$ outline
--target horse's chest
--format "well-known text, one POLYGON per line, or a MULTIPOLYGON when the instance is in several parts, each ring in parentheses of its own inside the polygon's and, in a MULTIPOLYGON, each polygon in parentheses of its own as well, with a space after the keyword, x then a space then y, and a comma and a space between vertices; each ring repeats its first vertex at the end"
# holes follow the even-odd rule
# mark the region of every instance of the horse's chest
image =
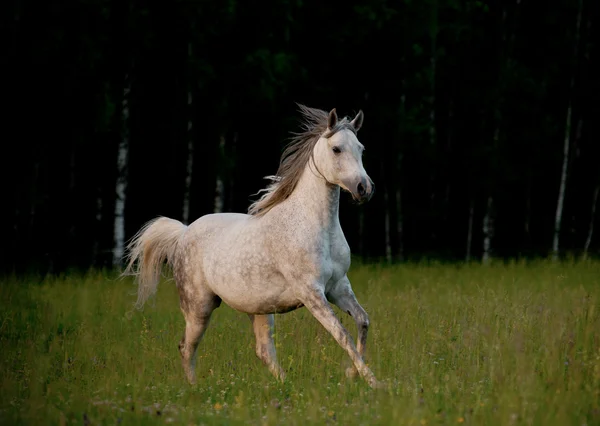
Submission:
POLYGON ((350 249, 344 237, 341 238, 337 237, 332 238, 329 245, 329 255, 331 266, 331 281, 336 282, 345 276, 350 266, 351 257, 350 254, 350 249))

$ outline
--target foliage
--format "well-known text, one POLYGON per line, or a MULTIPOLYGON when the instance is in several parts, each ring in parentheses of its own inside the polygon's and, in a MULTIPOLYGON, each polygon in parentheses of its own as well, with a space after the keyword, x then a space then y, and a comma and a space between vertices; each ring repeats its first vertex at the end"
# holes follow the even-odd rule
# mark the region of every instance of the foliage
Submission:
MULTIPOLYGON (((386 213, 394 225, 402 219, 404 234, 391 236, 395 256, 403 245, 407 256, 464 259, 470 204, 474 205, 473 256, 481 253, 482 224, 487 199, 492 193, 497 207, 496 236, 492 244, 497 257, 545 256, 550 246, 559 185, 567 105, 573 103, 572 151, 561 241, 564 253, 581 250, 589 231, 592 194, 599 182, 593 93, 598 93, 597 38, 600 3, 589 0, 563 0, 539 6, 527 1, 498 2, 471 0, 308 2, 297 0, 270 0, 259 7, 234 0, 224 2, 182 1, 141 5, 134 1, 72 0, 66 3, 52 0, 39 5, 26 1, 5 1, 1 22, 6 31, 6 102, 9 113, 5 155, 11 167, 1 170, 11 189, 3 194, 4 244, 0 252, 2 270, 60 272, 72 267, 106 266, 111 257, 117 147, 121 136, 121 108, 125 75, 131 79, 129 181, 126 208, 126 234, 131 237, 145 221, 160 214, 180 218, 184 189, 188 122, 192 122, 196 157, 192 182, 191 218, 212 212, 216 176, 228 175, 226 211, 246 211, 254 194, 265 185, 261 177, 274 173, 286 137, 297 128, 296 102, 349 115, 363 109, 366 119, 360 138, 367 148, 365 166, 378 187, 388 192, 389 204, 379 193, 367 207, 343 207, 341 220, 352 248, 363 246, 366 257, 383 256, 386 213), (221 136, 226 135, 230 162, 222 161, 218 146, 221 136), (575 29, 579 7, 584 8, 580 34, 575 29), (370 232, 359 233, 361 219, 370 232)), ((591 250, 597 252, 600 238, 593 238, 591 250)))

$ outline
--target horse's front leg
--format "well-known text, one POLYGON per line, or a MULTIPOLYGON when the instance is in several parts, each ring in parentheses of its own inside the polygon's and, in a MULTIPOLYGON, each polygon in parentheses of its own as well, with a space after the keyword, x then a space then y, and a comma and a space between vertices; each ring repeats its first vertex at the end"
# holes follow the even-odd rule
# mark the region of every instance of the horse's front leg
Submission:
POLYGON ((365 363, 361 355, 358 351, 349 333, 343 326, 335 314, 328 302, 322 290, 318 285, 304 290, 301 296, 301 300, 305 306, 311 313, 335 339, 341 347, 346 350, 359 374, 363 377, 372 388, 380 387, 380 384, 370 369, 365 363))
MULTIPOLYGON (((327 295, 328 300, 329 300, 343 311, 350 315, 355 321, 358 330, 357 343, 357 349, 361 357, 364 357, 369 326, 369 316, 357 300, 347 276, 344 276, 333 288, 327 295)), ((359 373, 353 365, 346 370, 346 377, 353 378, 359 373)))

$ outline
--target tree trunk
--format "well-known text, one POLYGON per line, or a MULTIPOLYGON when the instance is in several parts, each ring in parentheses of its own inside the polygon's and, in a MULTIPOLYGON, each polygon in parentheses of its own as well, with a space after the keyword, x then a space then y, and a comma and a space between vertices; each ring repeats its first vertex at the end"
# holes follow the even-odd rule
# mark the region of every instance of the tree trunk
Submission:
POLYGON ((485 214, 483 222, 483 233, 484 237, 483 244, 483 251, 482 262, 487 265, 491 260, 492 248, 492 244, 491 244, 494 234, 495 228, 494 230, 493 197, 489 196, 487 200, 486 214, 485 214))
POLYGON ((92 248, 92 264, 96 266, 99 265, 100 243, 99 238, 101 234, 100 230, 102 225, 102 212, 103 202, 101 192, 102 191, 98 190, 98 194, 96 198, 96 212, 95 216, 96 222, 96 228, 97 230, 94 240, 92 248))
POLYGON ((600 191, 600 184, 598 184, 595 189, 593 197, 590 222, 588 233, 584 247, 583 254, 583 258, 586 259, 588 255, 589 249, 592 239, 594 229, 594 225, 596 209, 598 198, 600 191))
POLYGON ((526 248, 529 248, 531 240, 531 233, 530 229, 531 217, 531 197, 532 179, 531 172, 528 171, 525 198, 526 196, 525 204, 525 208, 524 229, 523 227, 524 235, 524 243, 526 248))
POLYGON ((36 158, 34 162, 32 173, 31 197, 30 201, 29 218, 28 222, 27 239, 25 239, 29 242, 33 241, 33 237, 35 233, 36 220, 36 216, 38 193, 38 189, 40 169, 40 161, 36 158))
MULTIPOLYGON (((436 84, 437 46, 436 46, 438 31, 438 13, 437 0, 432 0, 431 17, 429 32, 430 38, 430 77, 429 117, 429 139, 430 147, 434 160, 431 166, 430 178, 430 209, 433 217, 435 217, 436 199, 436 186, 435 188, 437 160, 435 161, 436 156, 435 152, 436 142, 436 122, 435 118, 436 84)), ((430 223, 432 244, 437 236, 435 223, 430 223)))
POLYGON ((466 263, 470 262, 471 258, 472 240, 473 229, 474 211, 474 202, 471 198, 469 206, 468 229, 467 233, 466 256, 466 263))
POLYGON ((574 86, 575 74, 575 65, 577 61, 578 54, 578 50, 582 12, 582 6, 583 0, 579 1, 576 27, 575 40, 573 54, 573 59, 569 91, 569 97, 567 109, 564 141, 563 148, 563 162, 555 216, 554 233, 552 249, 552 259, 558 261, 560 245, 560 235, 562 219, 568 172, 572 115, 572 100, 571 98, 574 86))
MULTIPOLYGON (((396 257, 398 261, 404 261, 404 228, 403 219, 402 196, 402 187, 400 178, 402 171, 403 154, 400 146, 397 146, 397 154, 395 168, 396 172, 395 177, 396 190, 395 194, 396 220, 396 239, 397 237, 396 257)), ((400 137, 402 141, 405 134, 406 104, 406 96, 405 92, 406 82, 403 78, 401 84, 401 88, 402 92, 400 98, 400 137)), ((401 59, 403 65, 405 62, 404 54, 401 59)))
MULTIPOLYGON (((188 117, 187 130, 187 156, 185 180, 182 214, 182 221, 185 225, 189 223, 190 208, 191 188, 193 169, 194 151, 193 130, 193 93, 192 91, 193 85, 188 81, 187 106, 188 117)), ((188 63, 191 63, 192 57, 192 43, 188 42, 188 63)), ((191 79, 191 75, 187 77, 191 79)))
MULTIPOLYGON (((487 201, 486 212, 483 221, 483 250, 482 261, 484 264, 489 262, 491 258, 492 246, 492 240, 494 236, 494 214, 493 197, 489 194, 487 201)), ((494 153, 498 149, 500 132, 500 126, 498 122, 493 134, 493 149, 494 153)), ((499 116, 498 110, 495 117, 499 116)))
POLYGON ((390 217, 390 210, 389 195, 387 187, 384 186, 384 208, 385 240, 385 252, 387 264, 392 262, 391 234, 390 217))
MULTIPOLYGON (((228 168, 228 192, 229 194, 227 203, 229 211, 235 211, 235 206, 234 202, 235 200, 235 195, 234 188, 236 180, 235 179, 235 174, 229 165, 228 168)), ((230 161, 236 161, 236 152, 238 140, 238 132, 234 132, 231 141, 229 149, 229 155, 230 161)))
POLYGON ((118 149, 117 166, 116 195, 114 222, 113 266, 117 267, 121 265, 124 252, 125 230, 125 221, 124 217, 126 201, 126 193, 128 182, 129 133, 129 98, 131 85, 130 80, 128 75, 126 75, 123 93, 122 106, 122 116, 121 139, 118 149))
POLYGON ((572 107, 569 101, 569 105, 567 109, 567 113, 565 135, 563 149, 563 160, 560 185, 559 188, 557 204, 555 215, 554 233, 552 251, 552 259, 557 261, 559 252, 559 244, 563 210, 568 170, 570 143, 571 119, 572 111, 572 107))
POLYGON ((226 139, 223 133, 220 138, 219 145, 219 164, 216 176, 215 196, 214 203, 214 213, 219 213, 223 212, 224 205, 225 199, 225 187, 223 178, 224 166, 223 161, 223 157, 226 139))
MULTIPOLYGON (((69 184, 68 188, 69 198, 72 201, 76 199, 75 189, 76 187, 76 143, 72 143, 71 148, 69 166, 69 184)), ((74 204, 70 209, 71 218, 68 231, 69 247, 74 243, 76 232, 75 207, 74 204)))
POLYGON ((398 261, 404 261, 404 248, 403 241, 404 237, 403 232, 403 217, 402 213, 401 190, 400 184, 398 181, 397 185, 395 197, 396 205, 396 224, 397 246, 397 250, 396 257, 398 261))
MULTIPOLYGON (((448 108, 448 114, 446 148, 445 152, 446 158, 450 158, 452 147, 452 136, 453 108, 453 102, 450 98, 448 108)), ((447 170, 445 174, 446 178, 446 185, 444 201, 443 214, 442 222, 443 222, 445 229, 448 225, 448 219, 450 207, 451 181, 447 170)))
POLYGON ((432 13, 430 28, 430 40, 431 44, 430 61, 430 86, 429 113, 430 117, 429 130, 429 137, 430 143, 433 147, 436 142, 435 111, 436 69, 436 61, 437 49, 436 45, 438 29, 438 19, 437 0, 433 0, 432 13))

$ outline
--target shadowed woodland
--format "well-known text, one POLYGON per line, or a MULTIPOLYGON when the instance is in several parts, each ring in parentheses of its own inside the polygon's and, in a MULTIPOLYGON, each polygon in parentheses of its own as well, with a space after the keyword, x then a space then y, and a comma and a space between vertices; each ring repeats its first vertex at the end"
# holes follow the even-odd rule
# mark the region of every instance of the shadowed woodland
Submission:
POLYGON ((9 0, 1 4, 5 46, 3 56, 5 117, 1 267, 5 272, 33 270, 56 273, 72 268, 119 266, 123 245, 147 220, 162 214, 188 223, 205 214, 222 211, 245 212, 268 182, 262 178, 275 173, 289 133, 300 129, 297 103, 350 116, 363 109, 366 121, 358 136, 366 148, 364 164, 378 191, 368 204, 357 206, 344 194, 339 218, 353 253, 365 259, 384 259, 390 262, 427 257, 453 261, 597 254, 600 250, 599 220, 600 146, 596 120, 600 117, 598 36, 600 3, 592 0, 562 0, 554 2, 465 0, 310 2, 299 0, 271 0, 259 6, 234 0, 153 2, 88 0, 34 2, 9 0))

